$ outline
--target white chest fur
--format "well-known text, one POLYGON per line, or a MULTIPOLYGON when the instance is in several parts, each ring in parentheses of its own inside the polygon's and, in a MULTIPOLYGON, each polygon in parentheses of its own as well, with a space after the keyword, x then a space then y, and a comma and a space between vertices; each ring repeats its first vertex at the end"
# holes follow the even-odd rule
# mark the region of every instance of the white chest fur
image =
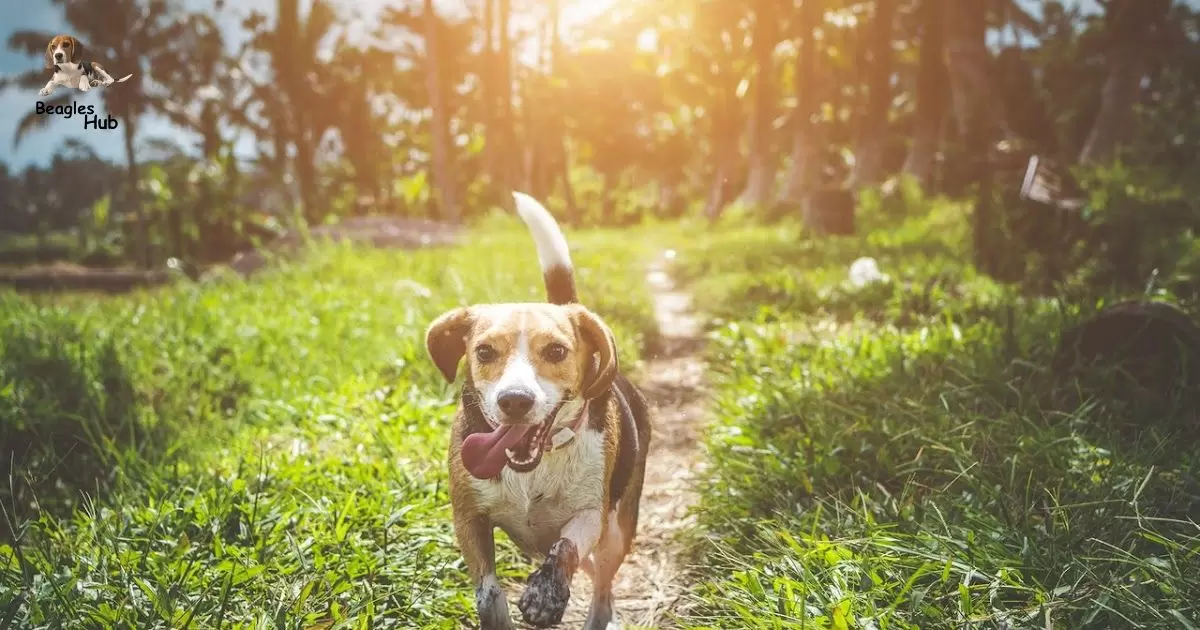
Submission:
POLYGON ((506 467, 502 472, 499 481, 472 479, 472 486, 477 495, 478 504, 491 518, 524 552, 533 556, 544 555, 571 517, 585 509, 603 509, 605 466, 603 433, 584 428, 569 444, 545 454, 537 467, 528 473, 518 473, 506 467))

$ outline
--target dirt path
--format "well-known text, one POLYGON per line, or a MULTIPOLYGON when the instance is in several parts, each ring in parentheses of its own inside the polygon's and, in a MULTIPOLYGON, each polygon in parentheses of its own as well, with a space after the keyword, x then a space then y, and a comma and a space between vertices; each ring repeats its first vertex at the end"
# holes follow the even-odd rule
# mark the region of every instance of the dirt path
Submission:
MULTIPOLYGON (((692 524, 686 513, 694 498, 691 480, 703 463, 698 440, 707 409, 708 395, 704 380, 705 368, 700 352, 703 343, 700 322, 692 313, 689 295, 676 289, 665 271, 665 260, 659 259, 651 267, 646 278, 653 294, 655 314, 664 339, 659 355, 649 357, 639 384, 653 407, 653 432, 642 497, 637 539, 634 548, 617 575, 614 589, 616 613, 624 628, 671 628, 670 613, 679 611, 685 590, 680 578, 683 568, 676 563, 680 555, 673 542, 674 534, 692 524)), ((586 618, 591 596, 590 579, 581 571, 573 581, 571 602, 560 628, 569 629, 581 628, 586 618)), ((509 595, 514 618, 520 619, 515 605, 522 585, 513 585, 509 595)))

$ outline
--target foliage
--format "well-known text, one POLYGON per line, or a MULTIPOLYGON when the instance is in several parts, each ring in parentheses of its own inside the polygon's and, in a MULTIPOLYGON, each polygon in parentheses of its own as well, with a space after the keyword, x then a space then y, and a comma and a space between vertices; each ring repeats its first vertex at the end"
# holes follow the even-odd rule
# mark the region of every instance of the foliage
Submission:
MULTIPOLYGON (((1167 423, 1159 412, 1107 395, 1071 402, 1050 366, 1058 331, 1104 302, 1021 298, 944 256, 944 228, 910 241, 895 237, 906 230, 861 239, 813 241, 787 229, 735 231, 680 250, 678 267, 710 313, 718 313, 710 359, 717 385, 716 424, 707 441, 712 464, 701 486, 698 530, 690 537, 699 587, 688 623, 691 627, 936 627, 967 624, 983 627, 1177 627, 1198 616, 1200 532, 1191 517, 1200 503, 1193 480, 1197 463, 1191 450, 1175 446, 1193 435, 1191 412, 1176 409, 1182 424, 1167 423), (860 255, 876 255, 889 281, 856 289, 845 286, 847 262, 860 255), (1128 422, 1140 427, 1132 440, 1117 427, 1128 422)), ((945 208, 925 219, 926 227, 949 213, 945 208)))
MULTIPOLYGON (((7 298, 2 303, 4 363, 0 371, 5 466, 16 456, 19 493, 3 501, 7 525, 18 535, 0 546, 0 610, 20 627, 65 624, 153 627, 277 624, 310 626, 324 620, 342 627, 453 627, 472 605, 450 529, 443 461, 455 388, 446 385, 424 354, 424 328, 442 310, 468 302, 544 299, 540 275, 526 232, 508 221, 463 249, 400 254, 330 247, 313 253, 305 264, 272 270, 253 282, 227 280, 102 301, 80 296, 49 301, 7 298), (23 442, 35 445, 40 461, 10 450, 23 442)), ((622 358, 633 374, 643 345, 654 342, 654 323, 640 273, 626 262, 643 257, 642 245, 615 234, 574 234, 581 294, 616 329, 622 358)), ((504 545, 504 560, 516 561, 514 550, 504 545)))
MULTIPOLYGON (((127 178, 107 178, 90 191, 115 199, 114 216, 130 215, 123 246, 160 262, 169 256, 219 261, 248 243, 233 225, 260 211, 289 228, 363 213, 477 218, 496 202, 496 185, 564 199, 569 221, 623 225, 642 220, 650 208, 671 216, 704 208, 715 218, 749 180, 749 164, 776 169, 768 191, 786 203, 754 203, 768 214, 793 214, 809 186, 838 185, 861 160, 880 175, 911 174, 931 193, 961 194, 996 169, 976 170, 978 148, 960 126, 945 124, 950 113, 960 122, 971 119, 963 103, 986 103, 997 110, 987 117, 1023 155, 1033 152, 1073 162, 1086 144, 1120 145, 1115 157, 1140 166, 1168 188, 1185 181, 1194 166, 1197 43, 1192 35, 1200 15, 1185 3, 1158 2, 1154 12, 1127 11, 1119 1, 1099 15, 1049 1, 1034 15, 1010 0, 981 8, 985 39, 998 44, 988 57, 959 68, 960 55, 920 54, 924 46, 962 46, 960 16, 936 0, 825 1, 740 3, 723 0, 659 3, 654 10, 620 0, 592 20, 566 20, 583 5, 558 1, 539 8, 487 0, 465 14, 443 11, 429 17, 417 3, 386 11, 354 39, 343 28, 354 15, 326 1, 302 9, 294 0, 279 0, 271 13, 251 12, 238 29, 220 28, 232 15, 222 1, 190 10, 166 0, 111 0, 101 4, 56 0, 70 23, 107 25, 81 31, 105 61, 153 60, 155 71, 105 94, 104 108, 128 119, 127 178), (209 179, 217 191, 239 191, 232 199, 188 192, 144 225, 135 211, 136 180, 152 177, 139 163, 229 162, 209 179), (173 147, 174 154, 148 160, 134 124, 145 113, 163 114, 197 141, 173 147), (424 183, 418 194, 399 182, 442 182, 431 173, 434 140, 445 135, 453 209, 438 208, 440 197, 424 183), (198 238, 220 243, 200 246, 174 233, 195 216, 234 214, 198 238), (242 133, 256 141, 254 159, 227 157, 242 133), (969 96, 964 83, 995 86, 990 96, 969 96), (441 104, 446 134, 437 133, 430 107, 441 104), (889 32, 895 56, 868 43, 889 32), (1141 83, 1120 82, 1127 65, 1145 77, 1141 83), (432 55, 436 55, 437 85, 426 84, 432 55), (947 28, 951 39, 930 36, 931 24, 947 28), (894 76, 887 94, 877 93, 883 76, 894 76), (769 140, 741 141, 750 128, 769 140), (120 19, 90 20, 97 9, 120 19)), ((59 230, 92 207, 87 198, 36 204, 43 218, 10 229, 59 230)), ((10 37, 9 48, 39 55, 47 34, 21 31, 10 37)), ((34 89, 45 73, 36 69, 0 85, 34 89)), ((0 197, 6 206, 25 210, 27 202, 0 197)), ((47 120, 23 123, 20 138, 47 120)), ((1001 265, 1014 270, 1032 264, 1022 259, 1001 265)))

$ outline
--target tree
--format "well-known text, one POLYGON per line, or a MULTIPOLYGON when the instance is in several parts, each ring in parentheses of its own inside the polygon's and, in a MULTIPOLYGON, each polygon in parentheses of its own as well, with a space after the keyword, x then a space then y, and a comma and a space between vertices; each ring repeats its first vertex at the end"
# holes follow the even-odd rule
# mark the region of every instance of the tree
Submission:
POLYGON ((893 99, 891 84, 893 69, 893 31, 897 0, 875 0, 871 44, 868 48, 869 56, 867 79, 868 100, 859 126, 853 184, 857 186, 867 186, 877 184, 883 176, 883 154, 886 142, 888 117, 893 99))
POLYGON ((431 137, 434 179, 440 201, 440 209, 442 217, 452 222, 458 222, 461 218, 456 189, 457 186, 449 136, 447 106, 438 63, 438 41, 439 19, 434 9, 433 0, 424 0, 426 80, 432 114, 431 124, 432 130, 431 137))
POLYGON ((1079 163, 1088 164, 1106 161, 1112 158, 1121 142, 1129 136, 1134 110, 1154 45, 1153 38, 1165 30, 1165 20, 1171 8, 1172 0, 1110 0, 1104 2, 1105 12, 1103 32, 1106 43, 1107 76, 1100 98, 1100 108, 1087 140, 1079 156, 1079 163))
POLYGON ((919 0, 918 10, 920 18, 920 43, 916 90, 916 109, 911 142, 903 170, 927 189, 931 184, 935 157, 940 143, 945 114, 945 108, 948 91, 944 40, 945 21, 943 15, 943 0, 919 0))
POLYGON ((792 113, 792 123, 793 131, 790 164, 781 200, 792 202, 800 202, 813 184, 818 152, 820 126, 815 121, 821 101, 820 83, 817 68, 823 53, 819 38, 823 17, 822 0, 802 0, 798 19, 795 82, 795 106, 792 113))
POLYGON ((754 102, 751 117, 748 157, 749 167, 746 187, 741 196, 741 202, 754 206, 765 205, 773 199, 776 170, 776 161, 772 140, 776 106, 776 82, 773 54, 779 40, 779 25, 780 17, 775 0, 755 0, 753 13, 754 19, 751 49, 754 67, 754 102))
MULTIPOLYGON (((127 214, 133 214, 137 231, 137 262, 148 267, 151 263, 148 221, 141 211, 138 193, 139 176, 136 142, 139 119, 154 108, 155 102, 148 92, 150 84, 146 73, 152 68, 155 74, 185 72, 186 68, 173 67, 168 52, 172 43, 184 33, 186 25, 172 16, 179 14, 179 8, 170 0, 111 0, 104 2, 89 0, 52 0, 55 5, 63 8, 66 21, 85 44, 88 56, 105 66, 134 74, 130 81, 100 92, 105 111, 120 120, 127 165, 127 214)), ((11 35, 9 48, 40 56, 44 53, 45 43, 54 35, 47 32, 20 31, 11 35)), ((44 71, 29 71, 17 78, 13 83, 26 88, 44 81, 44 71)), ((21 122, 18 130, 36 128, 37 124, 21 122)), ((66 92, 56 103, 69 101, 72 97, 66 92)))

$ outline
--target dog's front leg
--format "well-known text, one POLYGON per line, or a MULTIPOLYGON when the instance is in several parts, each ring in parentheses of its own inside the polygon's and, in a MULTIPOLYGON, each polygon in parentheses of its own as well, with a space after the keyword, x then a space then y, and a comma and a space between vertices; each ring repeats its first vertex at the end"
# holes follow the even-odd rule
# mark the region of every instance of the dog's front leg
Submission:
POLYGON ((39 96, 47 96, 53 93, 57 85, 55 81, 51 79, 39 92, 39 96))
POLYGON ((77 86, 80 91, 86 92, 90 90, 91 88, 90 78, 85 74, 84 75, 80 75, 77 86))
POLYGON ((455 534, 475 588, 475 600, 481 630, 513 630, 504 592, 501 588, 495 572, 495 559, 494 528, 489 519, 481 515, 467 519, 455 519, 455 534))
POLYGON ((542 566, 531 575, 518 604, 526 622, 539 627, 549 627, 560 622, 569 601, 571 580, 579 566, 580 559, 587 556, 595 546, 603 528, 602 512, 598 508, 577 513, 564 527, 559 538, 552 546, 542 566))

